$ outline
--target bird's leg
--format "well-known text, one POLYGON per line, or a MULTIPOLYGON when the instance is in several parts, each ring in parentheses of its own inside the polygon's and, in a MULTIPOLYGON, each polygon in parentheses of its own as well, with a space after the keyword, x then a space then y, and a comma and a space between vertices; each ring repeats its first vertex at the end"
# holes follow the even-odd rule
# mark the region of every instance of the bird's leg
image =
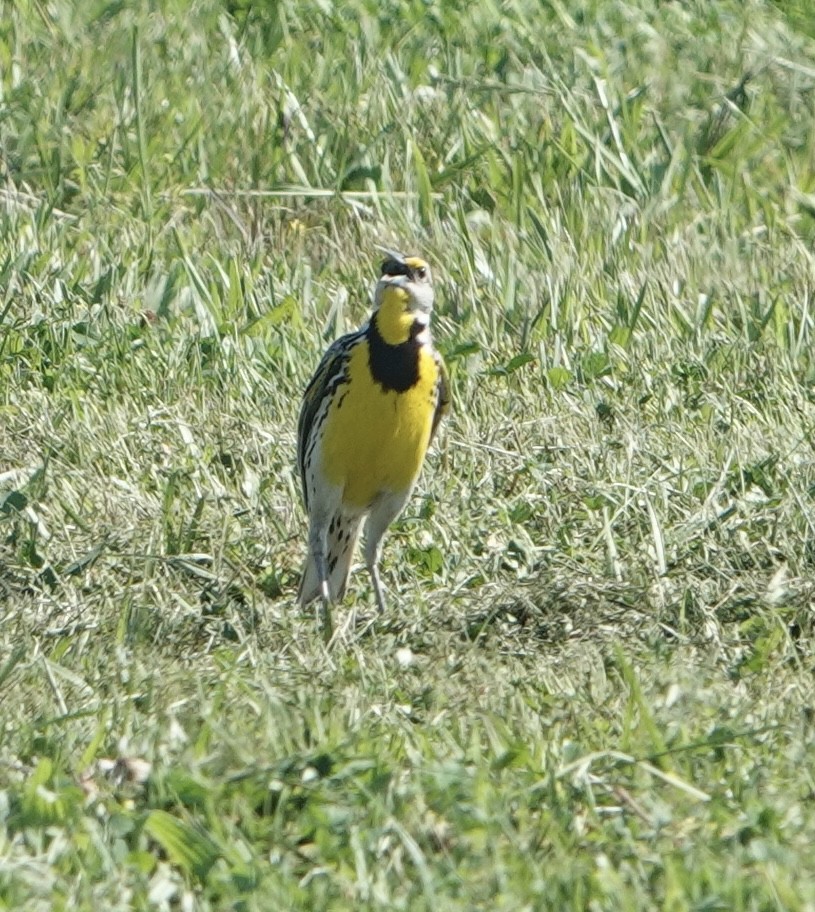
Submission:
POLYGON ((331 602, 327 590, 327 583, 323 582, 320 602, 321 608, 320 617, 324 639, 327 643, 332 639, 333 633, 333 624, 331 608, 331 602))
POLYGON ((367 568, 370 574, 378 609, 381 614, 385 612, 385 603, 379 571, 379 565, 383 537, 389 525, 401 511, 410 494, 410 489, 396 494, 382 494, 373 505, 367 521, 365 535, 365 556, 367 568))
POLYGON ((326 535, 324 525, 314 523, 310 531, 310 539, 309 543, 320 585, 321 621, 324 637, 327 643, 333 634, 333 625, 331 613, 331 604, 326 556, 326 535))
POLYGON ((375 556, 374 562, 368 565, 368 569, 370 574, 373 586, 379 614, 385 613, 385 603, 383 593, 383 589, 379 575, 378 562, 379 554, 375 556))
POLYGON ((372 583, 379 613, 384 615, 385 609, 385 603, 379 571, 379 563, 381 555, 381 545, 384 528, 380 528, 380 523, 373 524, 373 513, 368 522, 366 528, 365 553, 366 564, 372 583))

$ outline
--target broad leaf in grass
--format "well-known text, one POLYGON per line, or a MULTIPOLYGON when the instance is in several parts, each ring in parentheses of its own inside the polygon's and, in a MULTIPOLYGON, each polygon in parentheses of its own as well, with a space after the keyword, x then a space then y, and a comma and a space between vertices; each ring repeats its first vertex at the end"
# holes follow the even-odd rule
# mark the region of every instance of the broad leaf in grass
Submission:
POLYGON ((184 871, 192 874, 198 878, 204 878, 220 855, 220 851, 214 841, 205 832, 182 821, 165 811, 153 810, 148 816, 143 830, 162 847, 171 861, 184 871))

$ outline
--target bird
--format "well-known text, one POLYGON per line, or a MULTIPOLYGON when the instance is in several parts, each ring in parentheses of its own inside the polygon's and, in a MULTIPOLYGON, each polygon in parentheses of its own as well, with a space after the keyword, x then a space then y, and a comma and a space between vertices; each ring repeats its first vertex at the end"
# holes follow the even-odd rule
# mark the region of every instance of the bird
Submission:
POLYGON ((450 385, 443 359, 434 347, 430 331, 434 292, 430 266, 424 259, 386 250, 369 319, 360 329, 338 338, 326 351, 305 390, 299 415, 297 457, 309 527, 308 550, 297 598, 303 608, 320 598, 326 635, 331 633, 331 604, 343 599, 363 521, 365 525, 364 557, 380 615, 387 610, 379 570, 384 533, 405 507, 415 486, 428 449, 450 404, 450 385))

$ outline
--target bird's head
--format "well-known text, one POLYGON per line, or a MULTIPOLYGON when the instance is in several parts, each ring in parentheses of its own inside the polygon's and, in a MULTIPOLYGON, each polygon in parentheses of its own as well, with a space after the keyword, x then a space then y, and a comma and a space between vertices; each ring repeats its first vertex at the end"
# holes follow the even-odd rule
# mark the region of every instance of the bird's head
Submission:
POLYGON ((374 298, 374 312, 379 330, 388 344, 399 344, 427 328, 433 307, 434 295, 430 266, 426 261, 416 256, 408 256, 385 250, 387 256, 382 265, 380 278, 376 287, 374 298))

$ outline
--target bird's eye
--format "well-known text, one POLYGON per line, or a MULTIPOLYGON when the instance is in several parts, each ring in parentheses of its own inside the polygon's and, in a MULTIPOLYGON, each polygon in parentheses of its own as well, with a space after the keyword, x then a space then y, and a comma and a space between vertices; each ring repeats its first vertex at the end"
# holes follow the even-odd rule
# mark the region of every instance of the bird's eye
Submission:
POLYGON ((419 278, 424 280, 427 276, 427 269, 424 267, 420 267, 417 272, 419 278))

